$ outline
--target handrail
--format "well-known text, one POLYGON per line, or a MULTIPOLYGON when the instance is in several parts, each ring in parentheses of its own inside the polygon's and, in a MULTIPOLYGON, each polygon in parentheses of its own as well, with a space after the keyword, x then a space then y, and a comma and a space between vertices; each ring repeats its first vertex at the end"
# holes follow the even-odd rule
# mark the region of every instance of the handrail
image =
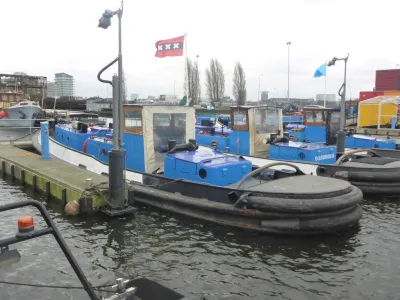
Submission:
POLYGON ((33 206, 37 208, 40 212, 48 227, 44 229, 35 231, 34 230, 31 234, 20 237, 17 236, 2 240, 0 240, 0 248, 6 246, 48 234, 52 234, 56 240, 72 267, 87 293, 92 300, 98 300, 100 299, 96 294, 93 289, 71 252, 62 236, 43 204, 38 201, 34 200, 27 200, 14 203, 5 204, 0 206, 0 212, 4 212, 4 211, 23 207, 28 206, 33 206))
POLYGON ((116 62, 118 61, 118 57, 116 58, 111 62, 101 69, 98 74, 97 77, 99 81, 104 83, 108 83, 112 86, 113 85, 111 81, 102 79, 101 76, 102 73, 116 62))

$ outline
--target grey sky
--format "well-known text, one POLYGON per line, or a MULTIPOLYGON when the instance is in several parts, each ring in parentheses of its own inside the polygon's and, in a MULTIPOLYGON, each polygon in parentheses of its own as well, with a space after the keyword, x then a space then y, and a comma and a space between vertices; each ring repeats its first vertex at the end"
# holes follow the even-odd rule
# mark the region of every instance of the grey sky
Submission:
MULTIPOLYGON (((154 58, 156 40, 176 37, 187 33, 188 56, 194 59, 198 53, 202 84, 202 94, 205 95, 204 76, 206 66, 212 57, 219 59, 224 67, 227 95, 231 95, 233 67, 236 60, 241 61, 247 76, 248 99, 257 99, 258 74, 265 74, 261 78, 261 89, 269 90, 272 96, 285 97, 287 88, 287 41, 291 41, 290 56, 291 63, 290 88, 290 97, 311 97, 324 92, 324 78, 312 78, 316 68, 334 56, 342 57, 350 53, 348 65, 348 83, 351 87, 353 99, 362 90, 373 90, 376 69, 394 68, 399 62, 398 11, 400 4, 395 0, 283 0, 279 1, 263 0, 205 0, 201 1, 179 0, 125 0, 125 10, 123 18, 123 51, 128 93, 137 93, 144 98, 148 95, 173 94, 175 79, 177 95, 181 96, 183 92, 184 57, 154 58)), ((117 55, 117 18, 112 20, 112 26, 106 30, 97 27, 99 17, 106 8, 116 10, 121 3, 117 0, 0 0, 2 36, 0 62, 0 73, 25 72, 31 75, 43 75, 52 80, 55 72, 65 72, 75 76, 76 90, 78 96, 107 95, 107 87, 96 79, 97 72, 117 55)), ((343 62, 338 62, 336 66, 328 69, 327 93, 337 93, 343 78, 343 62)), ((104 75, 111 76, 117 70, 112 71, 104 75)), ((109 88, 107 96, 112 96, 109 88)))

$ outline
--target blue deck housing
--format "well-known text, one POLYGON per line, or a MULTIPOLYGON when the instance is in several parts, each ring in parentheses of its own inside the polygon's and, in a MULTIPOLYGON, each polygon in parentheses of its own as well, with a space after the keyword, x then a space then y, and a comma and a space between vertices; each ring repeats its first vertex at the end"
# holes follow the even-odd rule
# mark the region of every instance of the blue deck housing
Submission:
POLYGON ((289 129, 288 127, 290 126, 289 136, 294 141, 299 142, 320 143, 325 143, 326 141, 326 127, 324 126, 309 126, 297 125, 299 126, 288 125, 287 129, 289 129))
POLYGON ((210 152, 198 150, 190 152, 186 151, 177 153, 167 154, 164 159, 164 176, 170 178, 183 178, 192 181, 204 183, 220 186, 227 186, 237 182, 252 170, 252 163, 242 158, 227 155, 217 151, 210 152))
POLYGON ((201 135, 203 134, 199 134, 196 136, 196 140, 197 144, 209 147, 211 147, 213 142, 217 142, 217 150, 222 151, 226 151, 226 147, 230 147, 230 137, 228 136, 223 136, 218 134, 214 135, 207 134, 201 135))
POLYGON ((270 159, 285 160, 299 161, 306 162, 312 162, 322 164, 332 164, 336 162, 336 146, 328 146, 321 144, 310 143, 292 142, 287 143, 280 143, 270 146, 270 153, 269 155, 270 159))
MULTIPOLYGON (((108 163, 108 151, 110 151, 112 147, 112 137, 113 139, 112 131, 107 129, 97 130, 94 132, 82 133, 67 126, 61 125, 62 126, 57 125, 55 128, 54 139, 58 142, 77 151, 83 152, 83 145, 86 140, 86 153, 104 163, 108 163), (90 137, 106 137, 111 143, 92 139, 90 137)), ((127 152, 126 159, 126 168, 132 170, 145 172, 144 143, 142 135, 129 134, 124 133, 123 138, 124 142, 123 147, 127 152), (135 153, 135 155, 131 155, 128 153, 135 153)))
POLYGON ((371 148, 390 149, 395 150, 396 148, 396 140, 392 139, 377 138, 368 136, 352 135, 354 136, 347 136, 346 139, 345 143, 345 147, 352 148, 371 148))
POLYGON ((108 129, 104 129, 100 130, 96 127, 93 131, 89 131, 86 133, 82 133, 72 128, 71 124, 64 125, 59 125, 55 126, 54 135, 54 139, 58 142, 66 146, 79 151, 83 151, 83 144, 85 140, 93 136, 104 137, 109 131, 108 129))

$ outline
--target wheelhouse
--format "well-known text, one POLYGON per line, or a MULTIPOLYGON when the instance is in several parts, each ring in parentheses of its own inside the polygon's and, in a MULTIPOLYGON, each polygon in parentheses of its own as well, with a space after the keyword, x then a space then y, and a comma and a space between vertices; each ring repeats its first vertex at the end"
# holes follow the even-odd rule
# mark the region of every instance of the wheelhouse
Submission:
POLYGON ((168 145, 168 141, 175 140, 177 144, 189 143, 189 139, 195 139, 195 108, 182 106, 150 105, 124 105, 123 112, 124 148, 128 151, 136 155, 127 155, 126 167, 130 169, 151 173, 157 170, 163 171, 164 167, 164 158, 165 154, 161 150, 168 145))

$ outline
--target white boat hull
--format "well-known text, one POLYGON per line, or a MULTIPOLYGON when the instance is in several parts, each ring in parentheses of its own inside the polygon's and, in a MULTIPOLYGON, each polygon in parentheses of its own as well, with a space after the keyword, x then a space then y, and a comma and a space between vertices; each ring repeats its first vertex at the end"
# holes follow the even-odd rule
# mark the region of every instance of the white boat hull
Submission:
MULTIPOLYGON (((60 159, 76 166, 84 167, 88 170, 97 174, 108 174, 108 165, 98 160, 97 159, 82 152, 74 150, 63 145, 50 138, 49 141, 50 152, 53 158, 60 159)), ((303 173, 311 175, 315 175, 318 164, 291 162, 291 164, 296 165, 303 173)), ((274 160, 243 156, 243 157, 259 167, 272 163, 280 162, 278 160, 274 160)), ((125 175, 127 180, 143 183, 143 176, 141 173, 128 170, 127 169, 125 175)), ((41 151, 40 131, 39 133, 34 134, 32 139, 34 147, 39 151, 41 151)), ((288 169, 288 166, 283 165, 281 166, 274 166, 273 169, 288 169)), ((213 151, 210 148, 199 146, 206 151, 213 151)))
POLYGON ((35 119, 36 119, 41 110, 40 106, 31 101, 25 101, 17 104, 6 109, 5 111, 7 115, 0 119, 0 127, 33 127, 35 123, 35 119), (27 103, 27 105, 21 105, 21 103, 27 103))
MULTIPOLYGON (((49 141, 50 153, 53 158, 59 159, 67 162, 73 165, 82 167, 83 165, 87 170, 97 174, 109 174, 108 165, 98 160, 97 159, 82 152, 76 151, 61 144, 50 138, 49 141)), ((127 170, 124 177, 128 180, 143 183, 143 174, 127 170)), ((32 140, 33 144, 37 151, 41 151, 41 137, 40 132, 33 134, 32 140)))

